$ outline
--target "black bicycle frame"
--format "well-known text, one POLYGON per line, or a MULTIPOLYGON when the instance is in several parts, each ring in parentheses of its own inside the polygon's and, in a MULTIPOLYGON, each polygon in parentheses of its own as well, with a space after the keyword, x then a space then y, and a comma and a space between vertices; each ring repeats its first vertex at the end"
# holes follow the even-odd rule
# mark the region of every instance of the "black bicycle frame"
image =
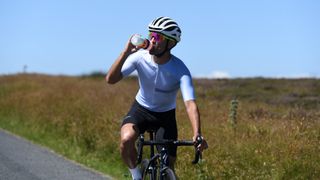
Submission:
MULTIPOLYGON (((138 142, 138 152, 137 163, 140 164, 142 160, 143 148, 143 146, 147 145, 150 146, 150 158, 149 163, 146 168, 146 171, 149 171, 153 178, 156 178, 157 172, 157 165, 156 160, 160 158, 159 166, 160 180, 162 180, 163 176, 163 172, 168 168, 169 162, 168 152, 167 147, 168 145, 185 146, 196 146, 200 144, 201 142, 202 141, 197 138, 196 144, 192 141, 187 141, 167 140, 155 141, 154 138, 155 132, 153 131, 148 131, 150 136, 150 140, 145 141, 143 133, 140 136, 138 142), (158 146, 156 145, 161 145, 165 146, 161 149, 160 153, 155 154, 155 146, 158 146)), ((201 159, 201 152, 199 151, 195 148, 195 157, 193 161, 192 160, 192 164, 194 164, 198 163, 199 159, 201 159)))

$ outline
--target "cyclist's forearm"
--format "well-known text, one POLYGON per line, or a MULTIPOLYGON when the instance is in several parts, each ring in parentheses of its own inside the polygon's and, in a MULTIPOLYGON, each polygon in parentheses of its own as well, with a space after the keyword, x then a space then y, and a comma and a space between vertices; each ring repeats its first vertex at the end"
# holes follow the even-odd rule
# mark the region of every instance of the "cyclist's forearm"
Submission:
POLYGON ((192 126, 193 132, 194 137, 201 135, 201 131, 200 114, 198 108, 194 100, 189 100, 191 101, 186 101, 185 103, 188 115, 189 118, 192 126))

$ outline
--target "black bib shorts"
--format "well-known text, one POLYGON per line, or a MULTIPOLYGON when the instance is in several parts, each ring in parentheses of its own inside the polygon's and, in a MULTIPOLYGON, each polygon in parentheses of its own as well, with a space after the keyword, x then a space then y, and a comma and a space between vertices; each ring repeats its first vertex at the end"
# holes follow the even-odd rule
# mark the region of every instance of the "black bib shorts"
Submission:
MULTIPOLYGON (((124 118, 121 126, 122 126, 127 123, 131 123, 135 124, 136 128, 138 128, 140 134, 144 133, 145 131, 150 129, 155 130, 156 134, 155 140, 169 139, 172 140, 177 140, 177 135, 178 137, 176 118, 175 113, 175 109, 170 110, 165 112, 154 112, 147 109, 142 106, 136 101, 135 100, 126 117, 124 118)), ((168 152, 170 156, 176 157, 177 153, 177 147, 175 146, 172 146, 168 147, 168 152)), ((158 151, 159 151, 161 147, 157 147, 158 151)))

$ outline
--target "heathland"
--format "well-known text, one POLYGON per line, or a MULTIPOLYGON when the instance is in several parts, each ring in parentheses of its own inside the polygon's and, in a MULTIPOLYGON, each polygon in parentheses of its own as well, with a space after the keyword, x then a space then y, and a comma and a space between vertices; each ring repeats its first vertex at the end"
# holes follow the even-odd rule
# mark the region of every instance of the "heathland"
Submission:
MULTIPOLYGON (((195 79, 196 94, 201 116, 203 134, 209 143, 209 149, 204 152, 202 162, 195 166, 191 164, 193 153, 193 148, 179 148, 176 172, 180 179, 319 179, 320 172, 320 79, 276 79, 252 78, 250 79, 195 79), (238 102, 232 106, 230 102, 238 102)), ((0 127, 47 147, 62 155, 105 173, 110 174, 117 179, 129 179, 128 172, 121 160, 119 153, 119 132, 121 120, 128 110, 138 89, 138 83, 136 77, 128 78, 115 85, 107 85, 102 75, 93 75, 75 77, 61 76, 52 76, 35 74, 0 75, 0 127)), ((177 102, 177 119, 180 139, 189 139, 193 136, 181 96, 178 93, 177 102)))

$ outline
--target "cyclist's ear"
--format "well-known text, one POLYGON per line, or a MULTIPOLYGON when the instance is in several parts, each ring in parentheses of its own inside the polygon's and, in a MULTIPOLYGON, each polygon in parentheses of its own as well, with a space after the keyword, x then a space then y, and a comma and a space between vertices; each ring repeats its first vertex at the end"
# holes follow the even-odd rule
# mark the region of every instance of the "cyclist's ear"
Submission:
POLYGON ((167 40, 168 42, 168 49, 170 50, 176 46, 177 42, 172 40, 167 40))

